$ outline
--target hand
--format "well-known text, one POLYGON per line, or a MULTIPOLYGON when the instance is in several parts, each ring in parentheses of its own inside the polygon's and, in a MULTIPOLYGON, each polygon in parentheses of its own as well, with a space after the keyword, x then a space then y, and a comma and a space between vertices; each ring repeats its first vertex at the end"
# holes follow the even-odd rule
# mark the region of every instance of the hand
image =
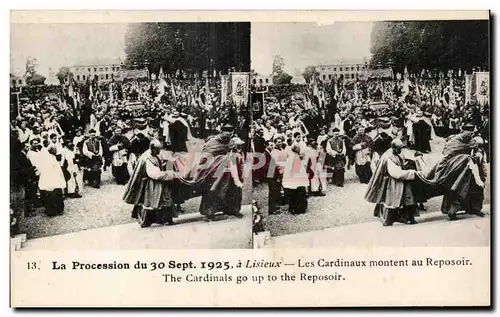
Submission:
POLYGON ((243 187, 243 183, 242 182, 238 180, 239 181, 235 181, 235 185, 239 188, 242 188, 243 187))

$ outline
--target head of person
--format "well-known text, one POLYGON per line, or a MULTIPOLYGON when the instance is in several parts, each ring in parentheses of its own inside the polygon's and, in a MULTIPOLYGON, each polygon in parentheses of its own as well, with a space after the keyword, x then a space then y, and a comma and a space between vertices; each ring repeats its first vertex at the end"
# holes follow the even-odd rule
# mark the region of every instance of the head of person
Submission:
POLYGON ((266 141, 265 144, 266 148, 268 151, 272 151, 273 150, 275 145, 274 144, 272 141, 266 141))
POLYGON ((296 143, 297 142, 301 142, 302 140, 302 134, 299 132, 295 132, 293 135, 293 137, 296 143))
POLYGON ((401 153, 404 146, 403 142, 400 139, 396 138, 398 139, 394 139, 391 143, 391 148, 393 153, 397 155, 401 153))
POLYGON ((363 127, 361 126, 357 128, 357 133, 360 135, 364 135, 366 131, 367 130, 363 127))
POLYGON ((332 131, 332 136, 334 137, 338 137, 340 134, 340 130, 337 128, 333 128, 332 131))
POLYGON ((30 142, 30 149, 33 151, 39 151, 42 147, 40 143, 42 141, 38 138, 33 138, 30 142))
POLYGON ((122 129, 120 127, 116 126, 114 129, 114 134, 117 135, 121 135, 122 133, 122 129))
POLYGON ((161 151, 161 143, 158 139, 154 139, 150 142, 150 146, 149 147, 152 155, 159 155, 161 151))
POLYGON ((283 139, 280 137, 279 137, 274 140, 275 146, 275 148, 281 149, 281 148, 283 144, 283 139))
POLYGON ((96 135, 96 130, 92 129, 90 130, 89 131, 89 137, 92 139, 96 138, 97 134, 96 135))
POLYGON ((53 133, 51 134, 50 135, 50 139, 52 143, 57 143, 58 139, 58 138, 57 134, 53 133))
POLYGON ((293 145, 291 148, 292 152, 297 153, 295 154, 300 154, 300 146, 297 144, 293 145))

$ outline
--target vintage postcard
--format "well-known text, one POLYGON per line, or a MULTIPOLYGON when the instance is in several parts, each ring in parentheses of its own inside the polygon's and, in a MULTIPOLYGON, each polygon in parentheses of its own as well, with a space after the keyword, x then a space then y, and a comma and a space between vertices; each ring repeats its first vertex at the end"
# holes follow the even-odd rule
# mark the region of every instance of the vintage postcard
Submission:
POLYGON ((490 126, 490 11, 477 11, 292 11, 288 12, 102 11, 12 11, 10 27, 10 153, 11 307, 31 307, 365 307, 388 306, 491 306, 491 175, 490 126))

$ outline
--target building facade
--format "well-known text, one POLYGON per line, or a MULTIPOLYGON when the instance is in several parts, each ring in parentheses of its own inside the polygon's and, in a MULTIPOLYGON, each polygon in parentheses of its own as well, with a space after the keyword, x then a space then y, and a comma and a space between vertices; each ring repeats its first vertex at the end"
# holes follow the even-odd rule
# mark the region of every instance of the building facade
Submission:
POLYGON ((353 80, 362 75, 367 71, 368 71, 367 66, 363 63, 337 63, 339 64, 324 65, 320 65, 316 66, 316 72, 319 73, 319 78, 323 81, 328 81, 333 79, 342 77, 346 80, 353 80))
POLYGON ((16 89, 21 88, 26 86, 26 78, 23 76, 15 76, 17 75, 10 74, 10 88, 12 89, 16 89))
POLYGON ((251 74, 251 85, 259 87, 264 87, 273 85, 273 78, 271 75, 251 74))
POLYGON ((105 63, 93 63, 76 65, 70 67, 70 71, 74 74, 74 80, 79 83, 83 83, 88 79, 92 80, 96 75, 100 82, 107 82, 111 81, 113 77, 118 76, 118 74, 122 68, 121 63, 118 61, 115 62, 105 63))

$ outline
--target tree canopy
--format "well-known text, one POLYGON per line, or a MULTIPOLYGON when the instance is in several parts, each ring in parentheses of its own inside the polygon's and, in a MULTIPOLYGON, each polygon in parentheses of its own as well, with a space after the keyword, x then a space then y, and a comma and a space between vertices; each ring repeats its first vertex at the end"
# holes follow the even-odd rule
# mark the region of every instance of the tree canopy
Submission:
POLYGON ((284 71, 285 61, 283 57, 279 55, 275 55, 273 59, 273 74, 272 72, 273 78, 273 83, 276 85, 283 85, 290 84, 293 77, 285 72, 284 71))
POLYGON ((37 73, 36 69, 37 65, 37 61, 36 58, 29 57, 26 62, 25 75, 26 80, 26 84, 29 86, 36 85, 43 85, 46 79, 45 77, 38 73, 37 73))
POLYGON ((162 66, 164 72, 172 74, 179 70, 200 73, 205 70, 216 70, 224 72, 233 67, 238 71, 248 72, 250 68, 250 23, 141 23, 137 24, 129 24, 125 37, 126 65, 130 66, 134 64, 143 65, 147 59, 150 71, 156 74, 162 66))
POLYGON ((381 64, 387 66, 392 61, 394 70, 401 73, 407 65, 409 72, 419 72, 423 69, 432 69, 446 71, 452 69, 472 70, 473 67, 489 68, 489 22, 485 20, 463 20, 461 21, 430 21, 376 22, 371 34, 371 41, 372 65, 381 64))

